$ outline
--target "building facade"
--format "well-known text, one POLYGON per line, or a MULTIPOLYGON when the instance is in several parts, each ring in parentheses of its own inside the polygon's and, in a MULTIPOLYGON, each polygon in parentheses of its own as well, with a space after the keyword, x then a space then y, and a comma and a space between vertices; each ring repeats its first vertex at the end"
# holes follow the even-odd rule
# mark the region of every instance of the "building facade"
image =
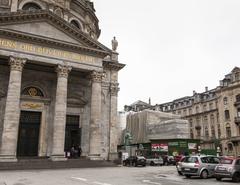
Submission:
POLYGON ((48 157, 54 161, 61 160, 66 160, 65 153, 73 147, 81 147, 83 155, 93 159, 112 159, 116 156, 117 148, 117 139, 118 126, 117 115, 118 71, 122 69, 125 65, 118 62, 117 42, 114 38, 111 50, 97 41, 101 31, 98 26, 98 20, 95 14, 93 3, 88 0, 9 0, 0 2, 0 161, 15 161, 20 157, 48 157))
POLYGON ((169 112, 180 115, 183 119, 187 119, 189 122, 189 129, 190 135, 192 139, 200 139, 202 149, 212 149, 217 150, 223 154, 221 155, 233 155, 237 156, 240 155, 240 86, 240 68, 235 67, 230 73, 226 75, 224 79, 220 81, 220 85, 214 89, 210 90, 206 87, 204 93, 198 93, 194 91, 192 96, 189 96, 178 99, 171 102, 160 104, 154 105, 151 109, 165 112, 169 112))

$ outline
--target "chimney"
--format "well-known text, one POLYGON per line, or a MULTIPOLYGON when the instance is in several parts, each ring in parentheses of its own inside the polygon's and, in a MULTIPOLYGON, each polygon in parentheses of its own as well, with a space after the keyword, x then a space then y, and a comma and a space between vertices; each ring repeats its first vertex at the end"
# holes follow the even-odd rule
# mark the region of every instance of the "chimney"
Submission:
POLYGON ((194 91, 193 89, 193 95, 197 94, 196 93, 195 89, 194 91))
POLYGON ((149 96, 149 105, 151 105, 151 98, 149 96))
POLYGON ((206 86, 205 88, 205 92, 207 92, 208 91, 208 87, 206 86))

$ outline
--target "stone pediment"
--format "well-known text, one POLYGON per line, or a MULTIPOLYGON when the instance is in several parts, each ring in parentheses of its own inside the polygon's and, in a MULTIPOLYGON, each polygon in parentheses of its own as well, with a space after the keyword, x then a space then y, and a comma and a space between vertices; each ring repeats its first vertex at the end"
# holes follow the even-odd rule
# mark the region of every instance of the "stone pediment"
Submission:
POLYGON ((46 42, 47 44, 55 42, 61 47, 61 43, 65 46, 69 44, 72 47, 82 48, 85 51, 91 52, 95 52, 100 55, 105 56, 110 54, 111 50, 81 31, 81 30, 77 29, 72 25, 63 19, 51 12, 46 10, 41 10, 32 12, 27 11, 23 11, 12 13, 0 13, 0 32, 10 32, 12 37, 14 33, 19 39, 19 35, 25 35, 28 40, 31 36, 31 39, 37 41, 38 39, 40 43, 46 42))
POLYGON ((42 37, 46 39, 49 39, 57 41, 63 41, 67 43, 76 44, 82 46, 86 45, 74 39, 65 33, 55 27, 47 22, 40 22, 24 23, 23 21, 23 23, 8 25, 0 25, 0 28, 4 28, 11 31, 16 31, 21 32, 25 34, 28 34, 33 36, 42 37))

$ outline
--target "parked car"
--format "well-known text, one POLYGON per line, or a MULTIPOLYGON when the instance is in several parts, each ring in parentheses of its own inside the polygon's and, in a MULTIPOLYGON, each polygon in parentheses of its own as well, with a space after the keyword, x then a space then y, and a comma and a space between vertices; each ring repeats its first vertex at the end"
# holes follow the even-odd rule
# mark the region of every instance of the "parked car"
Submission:
POLYGON ((146 161, 146 163, 152 166, 158 165, 162 166, 164 164, 163 159, 162 157, 150 157, 152 158, 147 158, 146 161))
POLYGON ((215 168, 220 162, 219 158, 215 156, 192 156, 190 157, 185 157, 182 163, 182 167, 181 168, 182 174, 189 178, 192 176, 198 176, 204 179, 205 179, 214 175, 214 170, 215 168))
POLYGON ((215 169, 215 174, 216 180, 220 181, 223 178, 230 178, 235 182, 239 182, 240 180, 240 158, 223 158, 220 160, 220 164, 217 165, 215 169))
POLYGON ((127 158, 128 159, 123 160, 123 165, 126 166, 136 166, 140 165, 142 166, 146 166, 146 158, 143 156, 131 156, 127 158))
POLYGON ((163 157, 164 165, 176 165, 176 162, 174 156, 170 156, 166 155, 164 156, 163 157))
POLYGON ((176 168, 179 175, 183 175, 182 172, 181 167, 182 169, 182 162, 184 161, 185 157, 186 156, 182 156, 181 159, 180 158, 178 162, 176 162, 176 168))

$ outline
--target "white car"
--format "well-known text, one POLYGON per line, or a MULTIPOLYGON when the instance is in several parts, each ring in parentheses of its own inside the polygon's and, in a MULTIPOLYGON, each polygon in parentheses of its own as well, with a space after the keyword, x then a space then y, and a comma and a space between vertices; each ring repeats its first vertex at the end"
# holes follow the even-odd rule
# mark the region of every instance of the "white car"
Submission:
POLYGON ((146 159, 146 163, 152 166, 158 165, 162 166, 164 164, 163 159, 162 157, 159 157, 155 158, 148 158, 146 159))

